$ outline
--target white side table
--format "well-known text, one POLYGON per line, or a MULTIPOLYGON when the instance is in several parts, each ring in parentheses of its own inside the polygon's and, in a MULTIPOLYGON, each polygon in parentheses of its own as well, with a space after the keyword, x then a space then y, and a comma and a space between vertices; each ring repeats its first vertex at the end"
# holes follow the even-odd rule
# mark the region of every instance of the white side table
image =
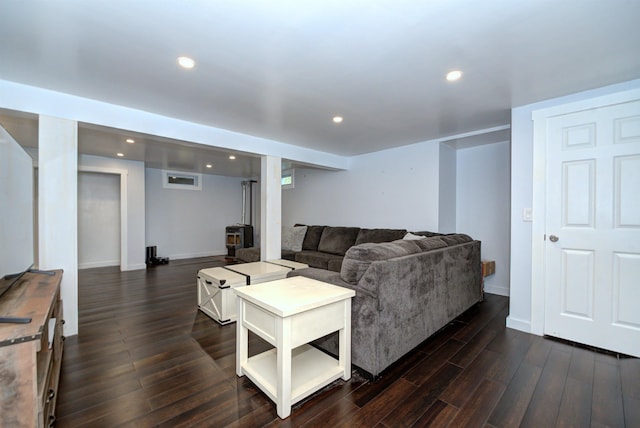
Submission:
POLYGON ((279 417, 285 418, 290 415, 292 405, 340 377, 347 381, 351 376, 351 300, 356 291, 304 277, 294 277, 248 287, 239 287, 234 290, 238 297, 236 372, 238 376, 246 375, 276 404, 279 417), (339 360, 334 358, 307 344, 312 341, 335 331, 339 331, 339 360), (276 347, 248 359, 248 333, 249 329, 276 347))

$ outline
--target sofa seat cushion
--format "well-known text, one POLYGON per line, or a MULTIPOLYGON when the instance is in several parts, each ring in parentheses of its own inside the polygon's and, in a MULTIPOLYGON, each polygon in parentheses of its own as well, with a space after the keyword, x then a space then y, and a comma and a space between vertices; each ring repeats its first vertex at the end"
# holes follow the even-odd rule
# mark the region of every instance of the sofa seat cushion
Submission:
POLYGON ((402 239, 407 232, 405 229, 360 229, 358 234, 354 245, 358 245, 364 243, 371 243, 390 242, 395 240, 402 239))
POLYGON ((343 256, 334 255, 321 252, 311 251, 304 251, 296 253, 295 257, 295 261, 301 263, 305 263, 311 267, 316 268, 322 269, 329 270, 329 261, 342 261, 343 256))
POLYGON ((354 245, 360 229, 355 227, 334 227, 328 226, 324 228, 318 247, 318 251, 320 252, 337 255, 344 256, 348 249, 354 245))
POLYGON ((260 260, 260 247, 251 247, 249 248, 242 248, 236 249, 235 255, 238 260, 244 262, 256 262, 260 260))
POLYGON ((288 250, 281 249, 281 258, 284 259, 292 261, 295 261, 295 255, 299 252, 288 250))
POLYGON ((341 257, 334 259, 330 259, 328 262, 328 270, 334 272, 339 273, 341 270, 343 259, 343 257, 341 257))
MULTIPOLYGON (((261 255, 260 251, 260 247, 252 247, 248 248, 241 248, 236 250, 236 257, 239 261, 248 263, 260 261, 261 255)), ((293 261, 295 261, 295 256, 298 252, 283 249, 281 252, 281 258, 293 261)))
POLYGON ((351 247, 345 255, 340 273, 343 280, 349 283, 356 284, 368 269, 372 262, 385 260, 417 253, 422 251, 418 245, 413 241, 407 240, 397 240, 392 242, 376 243, 366 243, 351 247))

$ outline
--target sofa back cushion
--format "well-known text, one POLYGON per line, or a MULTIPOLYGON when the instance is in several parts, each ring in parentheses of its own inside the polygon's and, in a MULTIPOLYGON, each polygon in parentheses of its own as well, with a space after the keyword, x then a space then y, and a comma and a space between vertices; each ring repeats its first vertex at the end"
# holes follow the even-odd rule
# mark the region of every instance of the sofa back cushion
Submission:
POLYGON ((422 251, 428 251, 440 248, 448 247, 448 244, 439 237, 433 237, 425 237, 424 239, 420 239, 412 241, 420 247, 422 251))
POLYGON ((406 233, 406 229, 360 229, 356 239, 355 246, 364 243, 371 243, 390 242, 395 240, 402 239, 406 233))
POLYGON ((429 231, 414 231, 413 234, 418 235, 424 236, 426 237, 439 236, 444 235, 441 233, 429 231))
POLYGON ((344 255, 350 247, 354 245, 359 231, 361 229, 354 227, 336 227, 326 226, 323 231, 317 250, 325 253, 339 255, 344 255))
POLYGON ((307 226, 307 231, 304 238, 302 245, 302 250, 311 251, 318 251, 318 245, 320 241, 325 226, 313 225, 315 226, 307 226))
POLYGON ((440 240, 441 238, 449 246, 460 244, 473 241, 473 238, 465 234, 462 234, 457 233, 453 234, 439 236, 440 240))
POLYGON ((372 262, 377 261, 387 260, 392 258, 404 256, 421 252, 420 248, 415 242, 406 240, 397 240, 392 242, 374 243, 366 243, 351 247, 346 253, 343 260, 340 272, 341 278, 345 281, 354 284, 356 284, 364 274, 372 262))

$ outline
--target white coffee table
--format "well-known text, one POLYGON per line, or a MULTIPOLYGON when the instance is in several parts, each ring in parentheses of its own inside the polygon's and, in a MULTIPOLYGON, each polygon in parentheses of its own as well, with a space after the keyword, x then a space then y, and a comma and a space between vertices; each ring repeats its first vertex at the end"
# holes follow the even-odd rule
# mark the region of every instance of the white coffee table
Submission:
POLYGON ((247 281, 245 276, 220 267, 200 269, 197 276, 197 292, 198 308, 219 323, 225 325, 235 321, 237 312, 236 294, 231 289, 241 286, 246 286, 247 281))
POLYGON ((291 269, 280 265, 260 261, 258 262, 244 263, 240 264, 225 266, 225 269, 244 275, 248 278, 247 285, 253 285, 284 278, 291 269))
POLYGON ((275 260, 269 260, 265 262, 289 268, 292 270, 307 268, 309 267, 308 264, 293 261, 285 259, 279 259, 275 260))
POLYGON ((290 415, 292 405, 340 377, 347 381, 351 376, 351 300, 356 291, 304 277, 294 277, 263 284, 234 288, 238 298, 236 372, 238 376, 247 375, 277 406, 277 414, 283 419, 290 415), (339 331, 339 356, 338 360, 307 344, 334 331, 339 331), (248 333, 249 329, 276 347, 258 355, 248 358, 248 333))

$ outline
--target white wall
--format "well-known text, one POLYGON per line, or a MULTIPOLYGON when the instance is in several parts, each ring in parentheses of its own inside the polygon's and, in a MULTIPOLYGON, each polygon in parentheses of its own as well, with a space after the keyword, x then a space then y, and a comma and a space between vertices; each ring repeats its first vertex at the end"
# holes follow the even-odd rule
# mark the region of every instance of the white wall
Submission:
POLYGON ((282 190, 283 226, 298 223, 370 227, 406 228, 413 231, 424 230, 466 233, 482 242, 482 258, 496 261, 497 273, 485 279, 486 292, 509 295, 510 263, 510 142, 500 142, 457 151, 448 145, 435 142, 426 142, 353 158, 351 168, 346 171, 326 171, 310 169, 297 169, 295 175, 295 188, 282 190))
POLYGON ((440 143, 439 152, 439 202, 438 206, 439 212, 439 222, 438 231, 442 233, 452 233, 457 231, 456 226, 456 208, 457 178, 456 174, 457 166, 456 150, 445 143, 440 143))
POLYGON ((145 174, 144 162, 85 155, 80 155, 79 160, 79 167, 85 170, 123 172, 126 178, 126 227, 127 245, 125 249, 126 253, 126 270, 146 269, 145 258, 145 174))
POLYGON ((523 106, 512 109, 512 126, 511 145, 512 149, 511 164, 512 175, 511 184, 511 254, 510 295, 510 313, 507 319, 507 326, 528 332, 531 331, 531 313, 532 237, 532 223, 523 221, 522 216, 523 208, 532 208, 533 174, 533 128, 532 115, 534 111, 571 102, 583 100, 627 90, 640 88, 640 79, 622 83, 523 106))
POLYGON ((502 142, 457 150, 457 196, 456 201, 457 213, 456 231, 465 233, 482 242, 482 259, 496 261, 496 273, 485 278, 485 291, 494 294, 509 295, 510 260, 509 254, 510 236, 510 142, 502 142))
POLYGON ((158 257, 167 257, 175 259, 227 254, 225 239, 225 227, 240 222, 242 207, 242 178, 217 176, 208 174, 203 174, 202 191, 162 188, 162 171, 157 169, 146 169, 146 190, 145 194, 146 204, 146 246, 157 246, 158 257))
POLYGON ((438 227, 439 179, 439 142, 426 142, 351 158, 350 170, 343 171, 328 171, 309 169, 295 169, 295 188, 282 191, 282 225, 290 225, 296 223, 317 224, 337 226, 354 226, 368 228, 404 228, 415 231, 424 230, 436 231, 438 227))
POLYGON ((1 125, 0 127, 0 269, 0 276, 17 273, 29 268, 31 264, 35 262, 34 245, 34 185, 33 162, 31 157, 1 125))

